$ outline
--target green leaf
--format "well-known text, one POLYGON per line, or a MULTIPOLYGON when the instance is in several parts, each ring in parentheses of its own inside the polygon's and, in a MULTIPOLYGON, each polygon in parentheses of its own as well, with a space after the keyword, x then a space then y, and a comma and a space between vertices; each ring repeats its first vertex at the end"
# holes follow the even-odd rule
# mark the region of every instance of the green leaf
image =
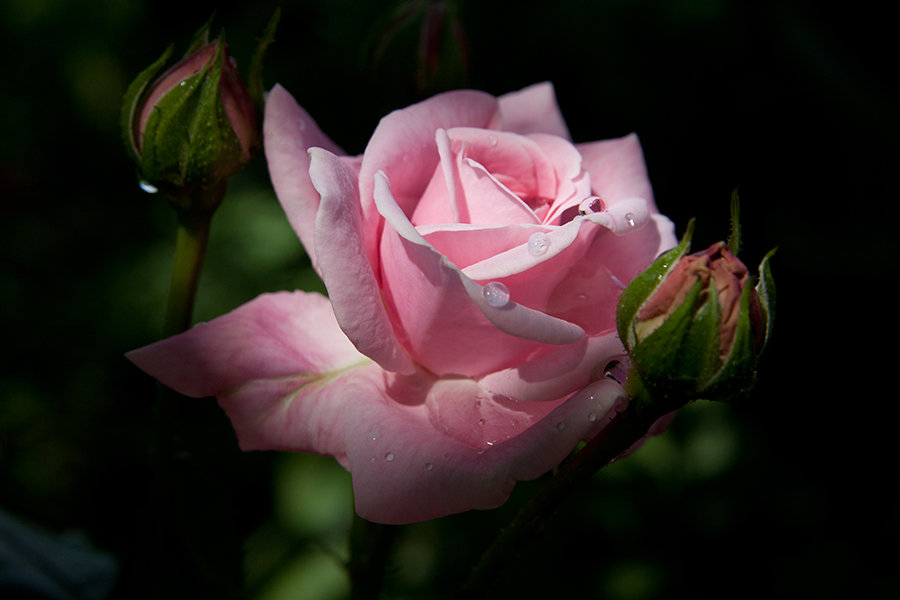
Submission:
POLYGON ((146 88, 155 78, 157 74, 170 57, 174 47, 170 45, 157 60, 139 74, 131 83, 124 94, 121 115, 121 124, 122 134, 128 153, 134 161, 140 164, 141 158, 137 146, 135 126, 136 113, 140 107, 140 102, 146 88))
POLYGON ((665 278, 668 273, 679 259, 686 254, 690 247, 690 241, 694 228, 694 220, 690 219, 686 231, 678 246, 660 255, 649 268, 634 278, 621 294, 618 302, 616 314, 617 329, 620 339, 628 350, 634 345, 634 337, 632 327, 633 321, 639 309, 665 278))

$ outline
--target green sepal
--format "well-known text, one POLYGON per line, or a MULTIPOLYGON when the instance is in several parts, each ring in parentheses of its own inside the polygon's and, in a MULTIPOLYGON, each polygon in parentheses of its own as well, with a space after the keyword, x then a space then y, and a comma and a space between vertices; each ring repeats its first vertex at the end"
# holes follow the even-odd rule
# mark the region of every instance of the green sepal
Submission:
POLYGON ((220 80, 224 63, 224 42, 220 37, 215 55, 199 73, 187 79, 167 93, 158 101, 145 126, 141 165, 145 179, 171 195, 177 192, 182 197, 187 189, 212 187, 221 179, 240 168, 242 151, 240 142, 227 116, 221 98, 220 80))
POLYGON ((131 83, 124 94, 121 115, 121 127, 123 139, 128 153, 137 164, 141 162, 140 154, 137 147, 137 142, 135 138, 135 114, 146 89, 171 56, 174 47, 170 45, 157 60, 139 74, 131 83))
POLYGON ((640 308, 657 288, 679 259, 685 255, 690 248, 690 242, 694 228, 694 220, 691 219, 679 244, 674 248, 662 254, 644 271, 633 279, 621 294, 617 305, 616 316, 616 324, 619 337, 626 349, 630 350, 634 344, 633 321, 640 308))
POLYGON ((262 113, 264 105, 264 83, 262 73, 262 65, 265 54, 269 46, 275 42, 275 35, 280 18, 281 10, 277 6, 267 25, 251 59, 247 74, 247 85, 250 96, 258 113, 262 113))
MULTIPOLYGON (((711 334, 708 327, 701 326, 691 335, 696 314, 703 300, 701 293, 705 287, 699 277, 681 304, 650 334, 638 343, 630 354, 635 368, 643 380, 650 396, 660 402, 667 402, 672 399, 693 397, 697 387, 697 377, 706 361, 698 356, 687 342, 698 343, 696 338, 711 334)), ((718 347, 718 330, 712 330, 713 339, 700 340, 699 349, 718 347)))
POLYGON ((731 222, 731 229, 727 244, 732 254, 738 256, 741 245, 740 205, 737 189, 732 192, 730 208, 731 222))
POLYGON ((740 299, 738 320, 732 345, 722 367, 713 380, 708 383, 703 391, 703 395, 710 400, 719 401, 731 401, 747 394, 755 383, 757 359, 759 355, 754 340, 750 315, 750 297, 754 287, 748 285, 744 288, 740 299))
POLYGON ((184 59, 199 49, 209 43, 209 32, 215 16, 215 10, 207 21, 195 32, 183 56, 184 59))
POLYGON ((773 330, 775 304, 776 296, 774 279, 770 265, 771 258, 775 255, 777 248, 772 248, 763 258, 759 266, 759 272, 760 276, 756 289, 764 315, 765 321, 765 333, 759 351, 761 352, 767 343, 770 336, 773 330))

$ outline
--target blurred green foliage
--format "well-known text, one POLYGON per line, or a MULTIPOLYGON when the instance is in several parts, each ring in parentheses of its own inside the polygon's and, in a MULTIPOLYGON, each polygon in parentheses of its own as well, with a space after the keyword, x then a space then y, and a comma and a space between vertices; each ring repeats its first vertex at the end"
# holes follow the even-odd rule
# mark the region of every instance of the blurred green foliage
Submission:
MULTIPOLYGON (((779 244, 774 268, 779 290, 776 330, 755 395, 737 406, 691 405, 666 434, 597 475, 592 488, 572 499, 497 585, 497 597, 601 597, 616 600, 682 597, 890 597, 899 583, 890 553, 898 533, 895 450, 878 385, 886 380, 876 341, 891 338, 878 304, 861 305, 859 289, 883 289, 898 248, 893 226, 898 123, 891 24, 869 1, 836 8, 810 1, 680 0, 515 2, 453 2, 467 45, 464 53, 446 37, 442 66, 424 84, 420 77, 419 28, 425 11, 407 2, 288 0, 264 70, 269 83, 282 82, 348 153, 360 153, 380 116, 439 90, 468 85, 497 94, 551 79, 576 142, 640 133, 659 207, 681 227, 696 215, 698 247, 727 235, 730 191, 741 185, 745 256, 751 263, 779 244)), ((161 578, 168 597, 205 597, 176 539, 164 551, 150 543, 161 506, 155 505, 152 436, 154 384, 123 359, 123 352, 158 339, 170 267, 175 217, 162 198, 141 192, 118 136, 118 105, 128 81, 173 41, 177 52, 214 10, 238 62, 244 67, 276 3, 79 0, 4 0, 0 5, 0 191, 4 225, 0 243, 0 314, 5 341, 0 372, 0 507, 57 533, 78 529, 120 563, 114 598, 152 597, 161 578)), ((225 528, 243 555, 244 577, 255 598, 342 598, 348 590, 340 566, 351 509, 348 475, 329 458, 238 452, 227 420, 212 400, 198 400, 178 409, 189 452, 205 475, 196 482, 198 518, 206 528, 225 528)), ((215 220, 196 310, 198 321, 220 315, 263 292, 297 288, 323 290, 277 204, 260 156, 235 179, 215 220)), ((390 563, 387 598, 447 597, 487 543, 541 483, 520 484, 509 503, 497 511, 469 513, 403 528, 390 563)))

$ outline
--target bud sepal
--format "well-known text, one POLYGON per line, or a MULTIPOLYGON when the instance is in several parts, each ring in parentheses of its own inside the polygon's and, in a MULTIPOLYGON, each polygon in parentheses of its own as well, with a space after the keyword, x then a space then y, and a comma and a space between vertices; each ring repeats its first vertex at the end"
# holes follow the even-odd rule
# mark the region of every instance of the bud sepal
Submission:
POLYGON ((660 256, 646 271, 634 279, 621 295, 617 310, 617 330, 631 360, 630 386, 641 402, 656 404, 674 410, 690 400, 702 398, 723 401, 733 400, 745 394, 755 383, 758 359, 771 333, 774 301, 774 280, 768 263, 774 251, 765 256, 760 266, 759 283, 754 286, 748 270, 723 241, 719 242, 700 252, 688 255, 693 229, 693 220, 678 246, 660 256))
POLYGON ((143 182, 166 193, 179 212, 210 212, 216 208, 208 199, 222 196, 209 191, 223 189, 229 178, 243 167, 259 144, 256 108, 221 35, 210 43, 207 23, 195 36, 185 56, 161 75, 156 75, 171 53, 171 48, 152 65, 138 76, 129 88, 123 103, 122 128, 127 150, 136 162, 143 182))

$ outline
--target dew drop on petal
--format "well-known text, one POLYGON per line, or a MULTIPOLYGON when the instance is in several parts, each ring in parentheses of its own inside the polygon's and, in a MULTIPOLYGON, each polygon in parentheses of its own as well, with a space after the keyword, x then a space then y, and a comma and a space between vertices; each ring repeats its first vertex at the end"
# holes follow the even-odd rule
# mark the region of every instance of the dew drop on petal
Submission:
POLYGON ((528 251, 532 256, 540 256, 546 253, 549 248, 551 241, 548 235, 542 232, 535 232, 529 237, 527 245, 528 251))
POLYGON ((433 463, 426 463, 424 468, 426 472, 427 471, 432 471, 434 467, 433 463))
POLYGON ((384 457, 384 460, 388 462, 392 462, 393 461, 395 457, 393 453, 391 452, 387 452, 384 457))
POLYGON ((582 215, 597 213, 601 212, 605 210, 605 205, 601 198, 597 196, 590 196, 579 204, 579 213, 582 215))
POLYGON ((557 431, 564 431, 566 427, 566 423, 562 421, 561 421, 556 424, 557 431))
POLYGON ((491 146, 497 146, 498 142, 498 139, 496 135, 492 134, 491 133, 488 137, 488 141, 491 146))
POLYGON ((627 227, 633 228, 636 226, 636 222, 635 217, 632 213, 629 212, 624 215, 625 223, 629 226, 627 227))
POLYGON ((146 181, 142 180, 139 183, 139 187, 145 192, 150 194, 154 194, 158 192, 158 188, 146 181))
POLYGON ((509 303, 510 295, 508 288, 501 282, 494 281, 487 284, 483 287, 483 296, 488 305, 497 308, 503 307, 509 303))
POLYGON ((597 418, 596 414, 592 412, 590 413, 588 413, 587 418, 590 423, 596 422, 597 418))

